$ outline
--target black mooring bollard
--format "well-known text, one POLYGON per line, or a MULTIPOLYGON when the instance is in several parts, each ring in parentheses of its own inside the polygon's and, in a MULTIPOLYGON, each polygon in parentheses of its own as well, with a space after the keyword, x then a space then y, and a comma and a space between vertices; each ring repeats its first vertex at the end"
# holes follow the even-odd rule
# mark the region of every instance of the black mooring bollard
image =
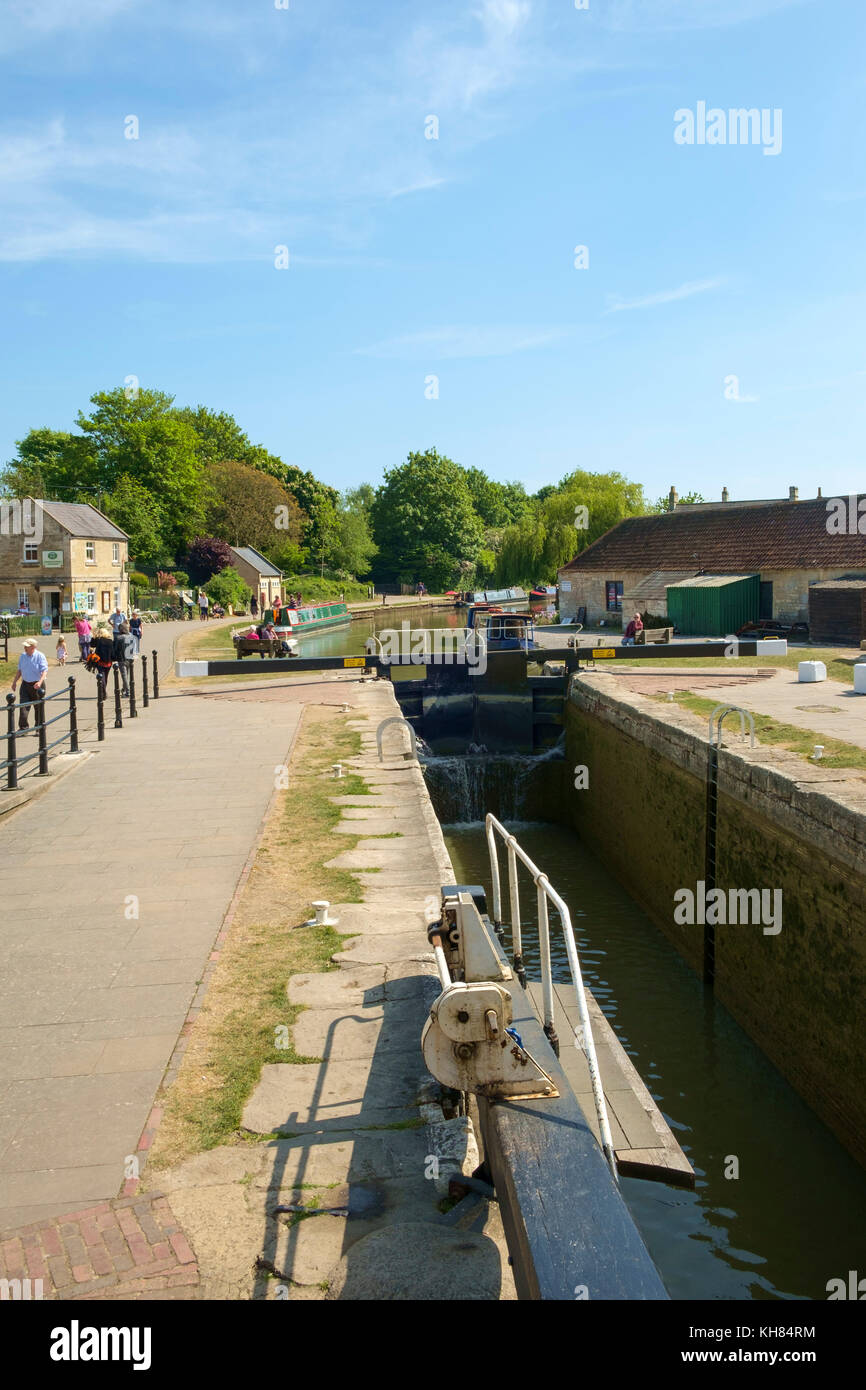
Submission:
POLYGON ((118 667, 114 663, 113 667, 114 689, 115 719, 114 728, 122 728, 122 718, 121 687, 118 667))
POLYGON ((7 714, 7 789, 13 790, 18 788, 15 717, 16 696, 10 693, 6 695, 7 714))
POLYGON ((45 719, 44 693, 33 702, 35 727, 38 738, 39 758, 39 775, 48 776, 48 760, 45 719))
POLYGON ((70 743, 70 753, 79 753, 76 693, 76 682, 74 676, 68 677, 69 699, 70 743))
POLYGON ((129 712, 130 718, 137 718, 134 667, 134 660, 129 662, 128 671, 129 699, 129 712))
POLYGON ((141 653, 142 669, 142 700, 144 708, 148 708, 149 702, 148 673, 148 659, 146 654, 141 653))
POLYGON ((155 648, 152 651, 153 677, 153 695, 154 699, 159 699, 159 688, 158 665, 157 652, 155 648))
POLYGON ((105 717, 104 708, 106 696, 106 690, 102 672, 101 671, 96 674, 97 690, 97 725, 98 741, 104 741, 105 737, 105 717))

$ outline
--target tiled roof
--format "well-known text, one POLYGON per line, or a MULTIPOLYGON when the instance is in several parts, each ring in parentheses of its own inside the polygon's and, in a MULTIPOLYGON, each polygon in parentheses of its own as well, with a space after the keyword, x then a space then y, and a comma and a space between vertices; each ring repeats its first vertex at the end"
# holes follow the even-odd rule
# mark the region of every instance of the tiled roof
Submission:
POLYGON ((89 504, 68 503, 53 501, 37 500, 37 504, 49 516, 65 529, 70 535, 90 539, 107 539, 123 541, 128 539, 127 535, 100 512, 89 504))
POLYGON ((262 576, 281 577, 281 571, 270 562, 253 547, 230 547, 235 555, 242 559, 262 576))
POLYGON ((567 565, 563 572, 602 571, 611 579, 621 571, 684 568, 711 570, 716 573, 846 566, 866 567, 866 534, 831 534, 827 529, 829 499, 821 498, 726 509, 720 506, 701 514, 699 509, 626 519, 611 529, 567 565))

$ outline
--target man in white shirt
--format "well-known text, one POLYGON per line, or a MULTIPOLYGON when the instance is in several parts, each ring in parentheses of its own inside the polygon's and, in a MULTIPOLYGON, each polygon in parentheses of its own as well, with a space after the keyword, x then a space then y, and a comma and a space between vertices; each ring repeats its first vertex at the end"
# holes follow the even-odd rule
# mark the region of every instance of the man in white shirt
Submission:
MULTIPOLYGON (((18 729, 22 732, 28 732, 29 706, 34 702, 44 700, 46 675, 48 667, 47 659, 38 649, 37 638, 27 638, 23 644, 23 649, 12 684, 12 692, 15 693, 19 680, 22 686, 20 699, 18 729)), ((37 725, 41 722, 41 709, 35 713, 35 721, 37 725)))
POLYGON ((109 615, 109 622, 115 636, 120 625, 128 620, 120 607, 117 607, 114 612, 109 615))

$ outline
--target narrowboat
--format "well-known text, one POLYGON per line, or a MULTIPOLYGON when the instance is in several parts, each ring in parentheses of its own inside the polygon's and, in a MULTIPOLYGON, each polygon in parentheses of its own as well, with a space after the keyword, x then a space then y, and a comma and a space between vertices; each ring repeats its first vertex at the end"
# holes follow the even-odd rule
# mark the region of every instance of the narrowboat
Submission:
POLYGON ((272 621, 277 632, 284 637, 300 638, 310 633, 329 629, 351 621, 351 615, 345 602, 308 606, 297 609, 281 607, 277 616, 272 609, 267 609, 263 616, 265 621, 272 621))
POLYGON ((557 585, 536 585, 530 592, 530 598, 537 599, 555 598, 557 594, 557 585))
POLYGON ((461 594, 455 602, 456 606, 495 605, 502 608, 521 605, 527 601, 527 594, 520 586, 505 589, 485 591, 469 591, 461 594))
POLYGON ((537 650, 540 645, 535 638, 533 614, 527 612, 519 613, 506 611, 499 607, 484 604, 471 606, 468 613, 467 626, 470 631, 479 633, 483 636, 486 648, 490 651, 515 650, 537 650))

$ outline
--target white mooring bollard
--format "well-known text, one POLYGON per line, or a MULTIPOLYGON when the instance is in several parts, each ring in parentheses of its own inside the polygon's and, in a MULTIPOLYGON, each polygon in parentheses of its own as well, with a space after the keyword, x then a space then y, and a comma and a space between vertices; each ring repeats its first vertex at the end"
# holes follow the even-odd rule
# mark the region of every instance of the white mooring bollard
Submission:
POLYGON ((340 780, 343 776, 343 767, 341 763, 332 764, 332 769, 334 778, 340 780))
POLYGON ((316 915, 303 924, 307 926, 318 925, 336 925, 339 920, 329 915, 330 902, 326 900, 315 900, 310 903, 316 915))
POLYGON ((825 662, 814 660, 812 661, 801 661, 798 666, 798 678, 800 683, 809 682, 821 682, 827 679, 827 672, 825 662))
POLYGON ((853 670, 854 674, 854 691, 859 694, 866 695, 866 661, 858 661, 854 666, 853 670))

